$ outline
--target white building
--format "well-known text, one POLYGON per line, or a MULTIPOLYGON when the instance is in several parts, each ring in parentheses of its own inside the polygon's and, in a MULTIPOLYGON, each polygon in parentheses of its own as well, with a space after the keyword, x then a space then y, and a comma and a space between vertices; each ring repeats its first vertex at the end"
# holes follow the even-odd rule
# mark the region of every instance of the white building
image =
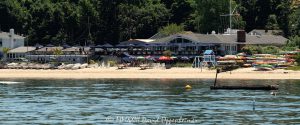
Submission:
POLYGON ((19 47, 9 50, 7 54, 7 60, 12 61, 18 61, 23 58, 26 58, 29 53, 30 52, 36 50, 36 47, 28 46, 23 46, 19 47))
POLYGON ((0 52, 4 51, 3 50, 3 48, 8 48, 12 49, 22 46, 24 46, 24 41, 25 37, 18 35, 17 36, 14 32, 14 29, 10 29, 10 32, 9 33, 0 31, 0 52))

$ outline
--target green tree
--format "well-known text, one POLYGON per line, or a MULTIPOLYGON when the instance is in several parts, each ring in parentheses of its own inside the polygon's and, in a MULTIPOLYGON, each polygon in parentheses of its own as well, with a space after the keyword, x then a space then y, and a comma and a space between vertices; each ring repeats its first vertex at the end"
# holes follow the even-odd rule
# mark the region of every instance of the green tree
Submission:
POLYGON ((55 56, 56 63, 58 63, 59 59, 58 57, 63 54, 62 50, 58 48, 55 48, 53 51, 53 53, 55 56))
POLYGON ((184 23, 189 20, 192 13, 194 13, 195 9, 194 7, 195 1, 193 0, 162 0, 162 3, 164 3, 168 9, 169 9, 171 14, 168 21, 172 22, 173 23, 180 24, 184 23))
POLYGON ((268 30, 278 30, 279 28, 279 26, 277 22, 277 18, 276 15, 272 14, 273 15, 269 15, 267 25, 266 23, 265 29, 268 30))
MULTIPOLYGON (((226 29, 229 28, 229 15, 228 17, 229 9, 229 1, 227 0, 222 0, 214 1, 216 0, 211 1, 203 0, 198 0, 200 1, 196 1, 196 19, 195 24, 197 28, 197 32, 198 31, 202 33, 209 33, 213 31, 217 31, 222 32, 226 29)), ((233 17, 232 23, 233 27, 231 28, 239 28, 237 29, 244 27, 244 23, 242 17, 238 15, 236 10, 234 14, 237 15, 233 17)), ((234 7, 240 8, 239 7, 239 5, 234 1, 230 4, 232 4, 232 10, 236 9, 234 7)))
POLYGON ((289 16, 289 31, 291 34, 292 35, 300 35, 300 17, 299 19, 300 15, 300 8, 298 8, 294 10, 289 16))
POLYGON ((7 59, 7 55, 10 49, 5 47, 3 49, 2 47, 3 55, 3 61, 6 61, 7 59))
POLYGON ((298 36, 292 36, 294 37, 290 37, 288 41, 286 46, 289 47, 293 47, 300 48, 300 37, 298 36))
POLYGON ((121 39, 123 39, 134 38, 138 36, 141 38, 148 38, 157 32, 158 28, 162 26, 163 22, 161 21, 167 19, 169 13, 165 6, 159 3, 149 0, 145 1, 144 0, 144 4, 134 5, 136 4, 120 4, 119 7, 120 12, 118 18, 118 19, 120 23, 120 29, 121 29, 120 33, 121 39))
POLYGON ((169 25, 168 25, 160 29, 159 28, 159 32, 165 35, 170 35, 183 32, 184 30, 184 29, 183 25, 171 24, 169 25))

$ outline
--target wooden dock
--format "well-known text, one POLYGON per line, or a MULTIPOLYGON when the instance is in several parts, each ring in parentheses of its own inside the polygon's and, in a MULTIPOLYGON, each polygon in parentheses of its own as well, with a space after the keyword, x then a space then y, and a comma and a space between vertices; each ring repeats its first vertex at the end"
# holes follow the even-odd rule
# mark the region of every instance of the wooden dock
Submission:
POLYGON ((240 89, 245 90, 278 90, 279 86, 277 85, 260 84, 255 84, 239 83, 225 83, 227 84, 221 83, 217 83, 217 78, 219 73, 221 73, 221 70, 219 69, 216 70, 216 75, 214 83, 210 88, 212 90, 224 89, 225 90, 236 90, 240 89))
POLYGON ((255 85, 251 86, 243 85, 232 85, 222 86, 218 85, 216 86, 210 86, 210 89, 215 90, 221 89, 228 90, 235 90, 239 89, 246 90, 278 90, 279 87, 276 85, 255 85))

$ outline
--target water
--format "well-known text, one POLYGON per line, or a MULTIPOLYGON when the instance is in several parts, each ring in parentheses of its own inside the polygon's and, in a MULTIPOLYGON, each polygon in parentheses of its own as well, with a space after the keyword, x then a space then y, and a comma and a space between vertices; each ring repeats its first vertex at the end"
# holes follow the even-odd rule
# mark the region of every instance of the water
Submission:
POLYGON ((224 83, 228 82, 263 83, 272 83, 280 85, 280 89, 275 97, 270 95, 270 91, 265 91, 237 90, 233 91, 223 90, 210 90, 209 87, 213 82, 213 80, 151 80, 144 79, 140 80, 41 80, 2 80, 5 81, 17 81, 21 84, 0 84, 0 124, 176 124, 253 124, 257 123, 266 124, 300 124, 300 80, 218 80, 224 83), (194 88, 187 90, 183 87, 188 84, 194 88))

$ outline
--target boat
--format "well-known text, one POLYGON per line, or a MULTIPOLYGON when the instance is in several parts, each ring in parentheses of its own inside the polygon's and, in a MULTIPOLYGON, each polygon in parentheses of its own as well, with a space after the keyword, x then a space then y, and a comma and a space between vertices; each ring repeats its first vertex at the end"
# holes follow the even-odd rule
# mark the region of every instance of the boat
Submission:
POLYGON ((259 64, 261 65, 257 65, 253 67, 258 71, 270 71, 274 70, 274 66, 267 64, 259 64))

